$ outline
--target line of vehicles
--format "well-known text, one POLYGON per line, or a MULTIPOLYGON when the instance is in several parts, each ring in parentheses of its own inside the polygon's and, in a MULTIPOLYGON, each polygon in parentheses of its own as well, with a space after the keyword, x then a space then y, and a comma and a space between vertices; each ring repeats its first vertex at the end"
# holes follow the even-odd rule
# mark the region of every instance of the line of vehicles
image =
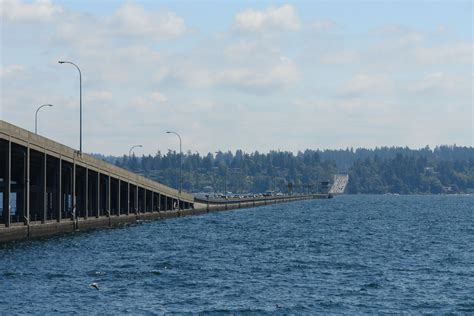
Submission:
POLYGON ((196 198, 204 199, 208 199, 212 200, 217 199, 223 199, 227 200, 232 199, 241 199, 258 198, 265 197, 280 196, 284 196, 285 194, 281 192, 267 191, 263 193, 246 193, 236 194, 231 192, 223 193, 216 193, 212 192, 208 193, 196 193, 194 194, 196 198))

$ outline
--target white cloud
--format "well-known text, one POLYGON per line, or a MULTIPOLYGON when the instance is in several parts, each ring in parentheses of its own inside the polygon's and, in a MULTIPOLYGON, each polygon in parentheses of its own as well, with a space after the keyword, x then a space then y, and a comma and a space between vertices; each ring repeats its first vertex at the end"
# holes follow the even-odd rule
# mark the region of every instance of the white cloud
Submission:
POLYGON ((38 0, 31 3, 24 3, 18 0, 2 0, 0 3, 0 16, 4 19, 11 21, 25 22, 46 21, 51 20, 54 16, 63 12, 62 7, 53 4, 51 0, 38 0))
POLYGON ((152 93, 151 94, 151 100, 157 103, 164 103, 168 101, 168 98, 163 94, 159 92, 154 92, 152 93))
POLYGON ((108 91, 103 91, 105 90, 100 91, 96 90, 91 90, 93 91, 88 91, 86 95, 85 96, 85 101, 93 103, 94 102, 104 102, 109 101, 113 99, 113 95, 112 92, 108 91))
POLYGON ((280 58, 279 60, 266 66, 262 66, 258 68, 252 67, 227 67, 218 72, 209 72, 202 69, 191 73, 185 72, 186 80, 196 81, 197 84, 206 84, 210 86, 221 86, 241 90, 246 92, 257 93, 266 92, 276 88, 285 88, 295 83, 301 78, 296 64, 287 58, 280 58))
POLYGON ((75 50, 79 49, 80 50, 86 52, 95 48, 106 45, 110 40, 104 25, 103 22, 94 16, 79 14, 74 14, 69 12, 65 12, 62 18, 58 19, 55 24, 56 28, 54 34, 51 35, 50 40, 55 44, 62 47, 74 47, 75 50))
POLYGON ((12 65, 2 66, 2 68, 0 70, 0 78, 5 79, 9 78, 10 77, 15 77, 15 76, 24 72, 25 67, 23 65, 13 64, 12 65))
POLYGON ((249 68, 235 68, 227 69, 217 76, 217 82, 227 85, 235 85, 241 87, 266 88, 273 86, 277 86, 289 84, 295 81, 297 77, 297 73, 296 70, 292 64, 280 64, 282 65, 277 65, 268 71, 255 71, 255 69, 249 68))
POLYGON ((438 25, 438 27, 436 29, 436 33, 440 34, 444 34, 448 32, 450 30, 446 27, 448 26, 442 25, 438 25))
POLYGON ((143 49, 150 49, 142 44, 137 44, 144 40, 149 41, 171 39, 178 37, 186 32, 186 27, 184 19, 178 16, 173 12, 161 10, 146 10, 141 5, 131 4, 125 4, 109 16, 101 18, 96 16, 71 12, 64 12, 62 19, 56 20, 56 32, 55 39, 59 44, 64 43, 77 47, 87 53, 100 49, 103 53, 105 45, 120 46, 122 50, 127 48, 131 53, 140 54, 143 49), (134 42, 126 42, 132 40, 134 42))
POLYGON ((369 50, 367 56, 372 64, 378 62, 380 66, 386 67, 390 67, 390 71, 395 71, 404 68, 411 70, 415 67, 424 68, 433 66, 470 65, 474 64, 474 43, 468 41, 456 39, 452 35, 446 34, 423 32, 410 29, 405 27, 393 26, 388 26, 371 33, 376 36, 377 44, 369 50))
POLYGON ((259 60, 260 62, 264 62, 271 58, 279 55, 281 50, 270 43, 260 41, 256 41, 240 40, 241 41, 233 42, 226 46, 224 50, 225 56, 229 59, 233 61, 246 61, 259 60))
POLYGON ((115 47, 113 43, 110 43, 106 46, 96 47, 80 54, 87 55, 88 60, 99 62, 95 67, 96 72, 95 76, 100 76, 102 80, 116 84, 135 84, 143 80, 148 81, 159 80, 165 77, 167 73, 165 61, 161 54, 149 47, 140 44, 123 47, 115 47), (113 51, 104 60, 104 49, 108 51, 113 51))
POLYGON ((182 66, 172 70, 168 72, 168 73, 164 80, 168 79, 171 81, 176 81, 181 82, 192 88, 209 88, 216 84, 215 74, 211 70, 206 68, 201 65, 189 61, 183 62, 182 66))
POLYGON ((420 47, 416 48, 415 52, 415 56, 418 62, 422 64, 474 64, 474 44, 470 43, 458 43, 443 46, 433 47, 420 47))
POLYGON ((371 94, 372 95, 385 94, 390 93, 394 90, 394 85, 391 79, 384 75, 376 74, 359 74, 354 77, 344 84, 340 90, 341 94, 345 96, 358 96, 371 94))
POLYGON ((160 106, 160 104, 168 102, 168 98, 160 92, 155 91, 144 95, 132 97, 128 103, 131 108, 136 108, 146 113, 154 113, 160 106))
POLYGON ((397 47, 402 46, 412 45, 414 44, 421 43, 425 38, 424 34, 418 31, 409 28, 396 25, 388 25, 375 30, 372 33, 379 36, 386 41, 392 45, 397 47))
POLYGON ((311 28, 311 30, 318 32, 325 32, 333 29, 337 26, 335 22, 331 20, 320 20, 313 22, 310 28, 311 28))
POLYGON ((412 92, 418 94, 423 94, 436 95, 440 94, 457 95, 461 95, 467 92, 472 94, 472 77, 470 84, 468 78, 463 78, 459 76, 450 75, 444 72, 435 72, 427 74, 421 79, 417 81, 408 87, 407 91, 412 92))
POLYGON ((359 54, 355 51, 342 51, 338 52, 334 52, 326 54, 321 57, 321 63, 331 65, 347 64, 354 63, 358 62, 360 58, 359 54))
POLYGON ((290 5, 284 5, 277 8, 269 8, 264 11, 247 10, 236 15, 234 21, 234 29, 239 31, 250 32, 279 31, 294 31, 299 29, 301 24, 294 7, 290 5))
POLYGON ((152 38, 157 39, 163 39, 174 38, 183 34, 186 30, 184 19, 171 12, 158 12, 148 11, 141 6, 131 3, 127 3, 118 10, 112 17, 107 20, 107 29, 111 30, 119 35, 123 35, 152 38))
POLYGON ((192 102, 192 108, 196 110, 197 111, 211 111, 216 108, 218 107, 218 105, 215 101, 207 100, 198 100, 192 102))

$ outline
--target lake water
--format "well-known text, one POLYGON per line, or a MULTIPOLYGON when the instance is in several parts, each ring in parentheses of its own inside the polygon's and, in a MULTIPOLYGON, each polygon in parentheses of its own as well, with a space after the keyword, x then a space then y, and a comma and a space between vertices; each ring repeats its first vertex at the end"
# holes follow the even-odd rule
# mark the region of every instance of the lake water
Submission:
POLYGON ((340 196, 330 200, 314 200, 150 222, 113 229, 100 230, 38 240, 19 242, 0 246, 0 314, 137 314, 148 315, 169 313, 248 314, 284 314, 439 313, 474 314, 474 196, 370 196, 340 196), (90 287, 93 282, 98 283, 100 291, 90 287))

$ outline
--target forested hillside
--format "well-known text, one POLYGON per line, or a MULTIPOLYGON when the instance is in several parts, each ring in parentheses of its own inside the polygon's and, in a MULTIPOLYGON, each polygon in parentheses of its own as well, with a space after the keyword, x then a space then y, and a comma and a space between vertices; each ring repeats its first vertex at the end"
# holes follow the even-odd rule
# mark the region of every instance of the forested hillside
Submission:
MULTIPOLYGON (((433 149, 427 147, 420 149, 413 149, 397 147, 385 147, 372 149, 316 150, 307 150, 294 154, 290 152, 280 151, 245 153, 239 149, 235 153, 227 152, 209 153, 203 156, 197 153, 186 152, 182 157, 183 179, 183 189, 187 191, 203 191, 205 187, 211 187, 217 192, 262 192, 269 190, 287 192, 288 183, 292 183, 294 192, 304 192, 310 190, 316 190, 319 183, 325 180, 332 180, 333 175, 339 172, 347 172, 350 176, 348 193, 398 193, 402 194, 421 193, 451 193, 466 192, 474 187, 474 147, 441 146, 433 149)), ((170 186, 178 187, 179 153, 170 151, 165 154, 159 152, 155 155, 137 157, 133 156, 113 157, 96 156, 170 186)))
POLYGON ((382 159, 377 156, 356 161, 350 169, 349 176, 348 193, 397 193, 401 194, 420 193, 431 193, 435 194, 444 193, 453 193, 466 192, 468 188, 474 188, 474 159, 463 160, 429 159, 424 156, 405 156, 401 154, 397 154, 395 158, 382 159))

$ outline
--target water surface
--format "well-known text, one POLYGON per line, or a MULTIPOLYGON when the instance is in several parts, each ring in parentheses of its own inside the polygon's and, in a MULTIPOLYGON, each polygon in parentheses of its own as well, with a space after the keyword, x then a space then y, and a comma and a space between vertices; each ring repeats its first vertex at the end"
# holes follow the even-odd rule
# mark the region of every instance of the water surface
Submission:
POLYGON ((341 196, 331 200, 314 200, 150 222, 116 229, 106 229, 38 240, 18 242, 0 246, 0 314, 162 314, 167 313, 252 314, 411 313, 442 313, 473 314, 474 308, 474 196, 341 196), (99 292, 89 285, 93 282, 99 283, 99 292))

